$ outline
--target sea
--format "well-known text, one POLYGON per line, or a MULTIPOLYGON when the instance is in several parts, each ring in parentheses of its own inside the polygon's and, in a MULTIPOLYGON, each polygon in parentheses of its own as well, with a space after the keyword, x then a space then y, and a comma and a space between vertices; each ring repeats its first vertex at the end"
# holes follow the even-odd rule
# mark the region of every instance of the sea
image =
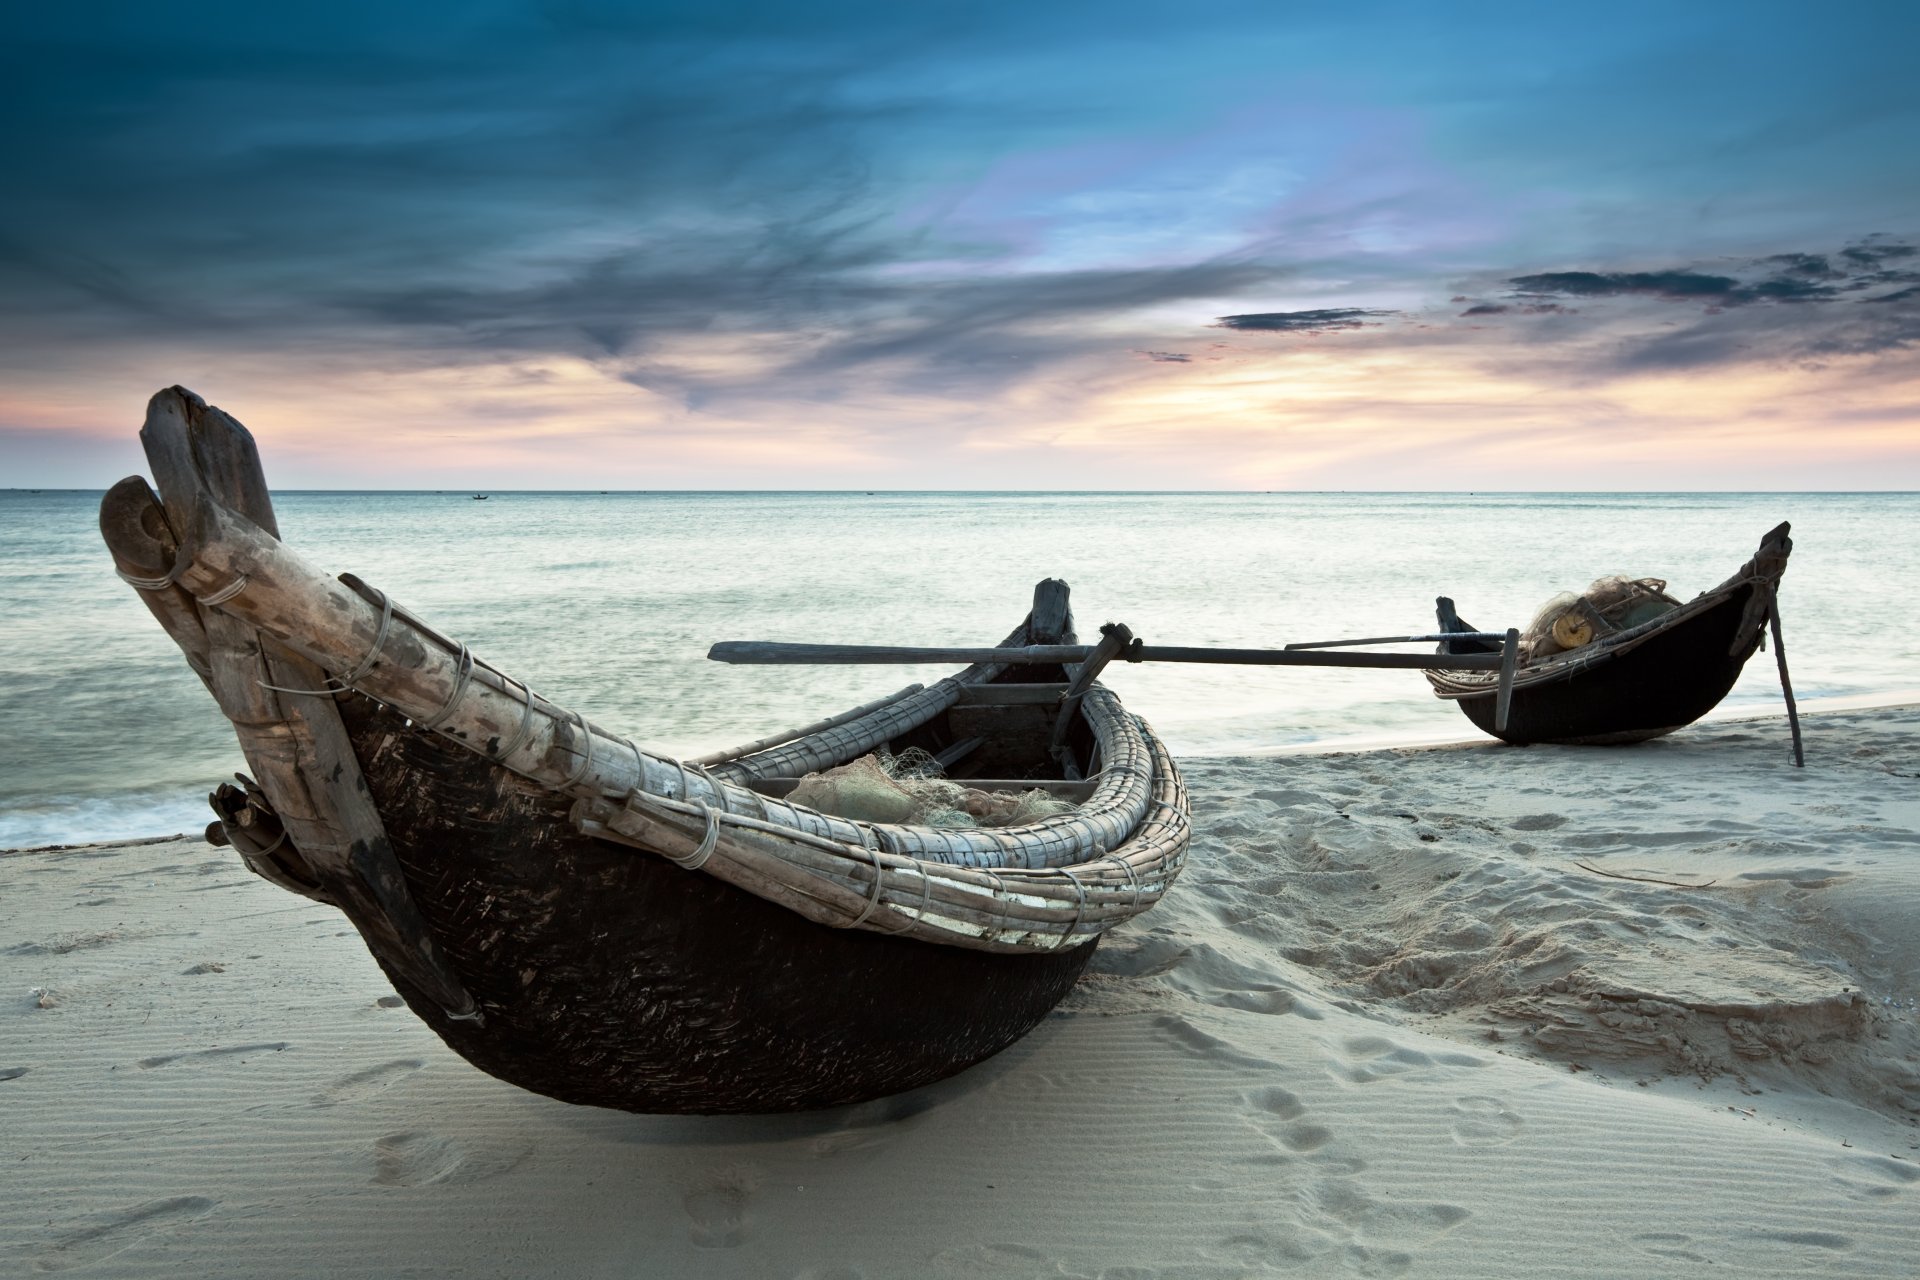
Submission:
MULTIPOLYGON (((1122 621, 1149 644, 1275 647, 1291 642, 1431 632, 1435 596, 1452 595, 1463 618, 1488 631, 1524 625, 1549 597, 1611 573, 1664 578, 1683 600, 1729 577, 1775 523, 1790 519, 1796 546, 1780 600, 1784 639, 1799 699, 1894 697, 1920 687, 1920 493, 1464 494, 1460 493, 488 492, 292 492, 275 495, 283 539, 321 569, 357 574, 544 695, 658 750, 692 753, 745 742, 945 674, 951 667, 741 667, 706 660, 712 642, 744 639, 920 645, 996 644, 1023 616, 1038 579, 1067 579, 1083 639, 1105 621, 1122 621)), ((0 849, 198 831, 208 820, 205 793, 245 766, 231 731, 177 651, 114 571, 95 524, 99 492, 5 490, 0 504, 0 849)), ((1415 671, 1116 664, 1105 678, 1183 757, 1238 756, 1300 746, 1448 740, 1476 733, 1415 671)), ((1782 708, 1772 654, 1753 659, 1724 706, 1761 713, 1782 708)))

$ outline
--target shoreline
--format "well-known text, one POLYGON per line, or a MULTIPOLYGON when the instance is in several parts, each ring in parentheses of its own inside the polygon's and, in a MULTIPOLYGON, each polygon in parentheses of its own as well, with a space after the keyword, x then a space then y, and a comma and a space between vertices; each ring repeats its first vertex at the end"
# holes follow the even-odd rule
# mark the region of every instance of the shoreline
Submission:
MULTIPOLYGON (((1425 732, 1341 737, 1219 754, 1184 756, 1177 760, 1183 768, 1213 762, 1418 751, 1446 751, 1503 745, 1497 740, 1470 730, 1464 733, 1425 732)), ((1857 711, 1899 711, 1920 709, 1920 689, 1903 689, 1880 693, 1797 700, 1801 718, 1857 711)), ((0 857, 87 848, 157 843, 198 836, 198 831, 180 831, 166 834, 0 847, 0 857)), ((1787 720, 1784 708, 1771 710, 1721 706, 1677 733, 1702 726, 1765 720, 1787 720)))

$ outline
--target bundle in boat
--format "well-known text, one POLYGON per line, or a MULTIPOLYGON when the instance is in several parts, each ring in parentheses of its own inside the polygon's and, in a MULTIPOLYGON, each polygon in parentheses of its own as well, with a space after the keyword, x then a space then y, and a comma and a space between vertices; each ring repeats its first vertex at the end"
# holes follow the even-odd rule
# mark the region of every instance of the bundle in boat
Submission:
MULTIPOLYGON (((1799 758, 1798 731, 1783 654, 1779 648, 1778 593, 1792 548, 1789 525, 1783 522, 1763 536, 1755 555, 1720 584, 1683 603, 1667 593, 1665 580, 1615 575, 1597 580, 1581 596, 1556 596, 1539 613, 1521 641, 1521 662, 1512 681, 1510 715, 1504 724, 1497 719, 1495 682, 1482 672, 1431 669, 1426 676, 1438 697, 1454 701, 1481 730, 1514 743, 1624 744, 1661 736, 1692 723, 1720 703, 1771 628, 1799 758)), ((1436 601, 1442 639, 1438 652, 1447 658, 1492 651, 1487 639, 1457 615, 1452 599, 1442 596, 1436 601)))
MULTIPOLYGON (((1163 744, 1080 666, 976 662, 951 677, 740 749, 684 761, 649 752, 493 667, 366 582, 322 574, 281 542, 253 439, 235 420, 178 387, 154 396, 141 437, 159 492, 131 477, 104 498, 100 525, 116 564, 232 721, 252 776, 215 794, 215 835, 275 884, 342 909, 409 1005, 463 1057, 500 1078, 569 1101, 657 1112, 764 1112, 836 1105, 912 1088, 960 1070, 1018 1040, 1070 989, 1104 932, 1152 907, 1179 875, 1191 837, 1188 798, 1163 744), (834 816, 794 799, 804 777, 873 754, 919 752, 967 792, 1057 797, 1009 824, 968 826, 834 816)), ((1074 644, 1067 585, 1047 579, 1002 648, 1074 644)))

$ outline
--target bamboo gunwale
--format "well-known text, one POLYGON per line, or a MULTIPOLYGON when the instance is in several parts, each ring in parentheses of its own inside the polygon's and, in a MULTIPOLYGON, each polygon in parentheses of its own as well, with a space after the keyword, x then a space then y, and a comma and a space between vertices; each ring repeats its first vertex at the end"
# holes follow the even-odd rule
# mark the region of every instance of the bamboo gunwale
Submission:
MULTIPOLYGON (((282 544, 218 505, 205 505, 181 582, 201 598, 244 584, 217 607, 286 645, 330 674, 335 686, 314 691, 328 697, 347 687, 376 698, 418 723, 438 718, 434 731, 549 789, 577 796, 643 794, 708 803, 724 811, 752 811, 755 804, 779 805, 699 768, 648 752, 475 660, 462 676, 461 651, 397 607, 377 609, 351 586, 327 577, 282 544), (349 686, 343 675, 365 670, 349 686)), ((1029 831, 1048 859, 1071 858, 1073 840, 1058 836, 1055 819, 1029 828, 977 829, 882 827, 863 839, 859 825, 797 806, 781 806, 797 831, 936 860, 997 858, 1009 849, 1008 832, 1029 831)), ((861 742, 855 754, 936 716, 958 697, 958 682, 953 677, 798 747, 826 743, 814 755, 829 755, 861 742)), ((1148 800, 1146 780, 1108 772, 1089 803, 1072 816, 1091 837, 1114 843, 1142 816, 1148 800)), ((755 760, 787 757, 776 747, 755 760)))
MULTIPOLYGON (((1188 793, 1159 740, 1149 741, 1155 780, 1152 811, 1121 850, 1069 867, 976 869, 909 858, 824 840, 790 841, 788 829, 745 815, 716 815, 721 827, 705 867, 713 874, 760 893, 773 881, 781 900, 824 925, 855 927, 950 944, 961 936, 980 949, 996 951, 1066 950, 1148 908, 1164 894, 1183 866, 1191 834, 1188 793)), ((580 801, 573 820, 587 834, 671 852, 701 844, 707 817, 694 806, 637 796, 622 807, 607 801, 580 801)), ((1114 695, 1095 686, 1088 698, 1114 695)))
POLYGON ((687 763, 707 767, 750 755, 840 726, 900 701, 925 689, 923 684, 913 683, 894 693, 871 701, 833 716, 827 717, 797 728, 765 736, 743 745, 714 751, 686 758, 687 763))
MULTIPOLYGON (((338 729, 335 700, 361 694, 547 790, 574 796, 581 828, 706 871, 833 926, 910 934, 927 941, 1000 952, 1056 951, 1073 946, 1152 905, 1179 871, 1191 833, 1184 787, 1164 749, 1108 689, 1086 686, 1081 709, 1102 766, 1081 808, 1018 827, 962 829, 861 823, 828 816, 749 789, 746 780, 823 754, 835 764, 937 716, 968 689, 1004 671, 1005 649, 987 649, 967 672, 836 717, 830 728, 725 763, 712 772, 697 763, 657 756, 540 696, 424 623, 384 593, 349 575, 330 579, 210 490, 182 430, 166 425, 159 441, 179 454, 164 467, 168 528, 180 531, 165 582, 135 583, 149 592, 179 591, 213 638, 213 675, 234 685, 220 700, 247 744, 252 726, 271 737, 313 712, 338 729), (220 657, 222 643, 286 656, 286 664, 249 676, 220 657)), ((339 864, 355 821, 384 850, 378 816, 306 796, 340 752, 330 745, 279 764, 247 746, 297 847, 339 864)), ((252 444, 239 425, 184 393, 162 392, 148 421, 215 420, 252 444)), ((1011 639, 1058 638, 1062 629, 1036 620, 1043 611, 1065 616, 1065 585, 1049 581, 1036 593, 1035 612, 1011 639)), ((396 887, 355 852, 355 869, 384 901, 396 887)), ((123 573, 146 578, 148 553, 124 556, 123 573)), ((385 912, 406 932, 411 903, 397 900, 385 912)), ((453 1017, 468 1003, 455 985, 442 1002, 453 1017)), ((191 657, 192 628, 168 627, 191 657)), ((142 482, 128 509, 153 500, 142 482)))

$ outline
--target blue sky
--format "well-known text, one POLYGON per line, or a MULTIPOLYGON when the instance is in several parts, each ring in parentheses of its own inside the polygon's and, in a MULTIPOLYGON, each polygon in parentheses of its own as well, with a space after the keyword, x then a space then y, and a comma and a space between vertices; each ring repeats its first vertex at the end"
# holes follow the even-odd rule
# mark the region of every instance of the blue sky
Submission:
POLYGON ((1885 4, 1014 4, 624 5, 48 6, 11 17, 15 58, 0 102, 11 185, 0 215, 0 464, 19 484, 102 485, 139 465, 130 435, 147 393, 181 381, 254 426, 280 484, 703 487, 1920 487, 1920 89, 1911 68, 1920 6, 1885 4))

